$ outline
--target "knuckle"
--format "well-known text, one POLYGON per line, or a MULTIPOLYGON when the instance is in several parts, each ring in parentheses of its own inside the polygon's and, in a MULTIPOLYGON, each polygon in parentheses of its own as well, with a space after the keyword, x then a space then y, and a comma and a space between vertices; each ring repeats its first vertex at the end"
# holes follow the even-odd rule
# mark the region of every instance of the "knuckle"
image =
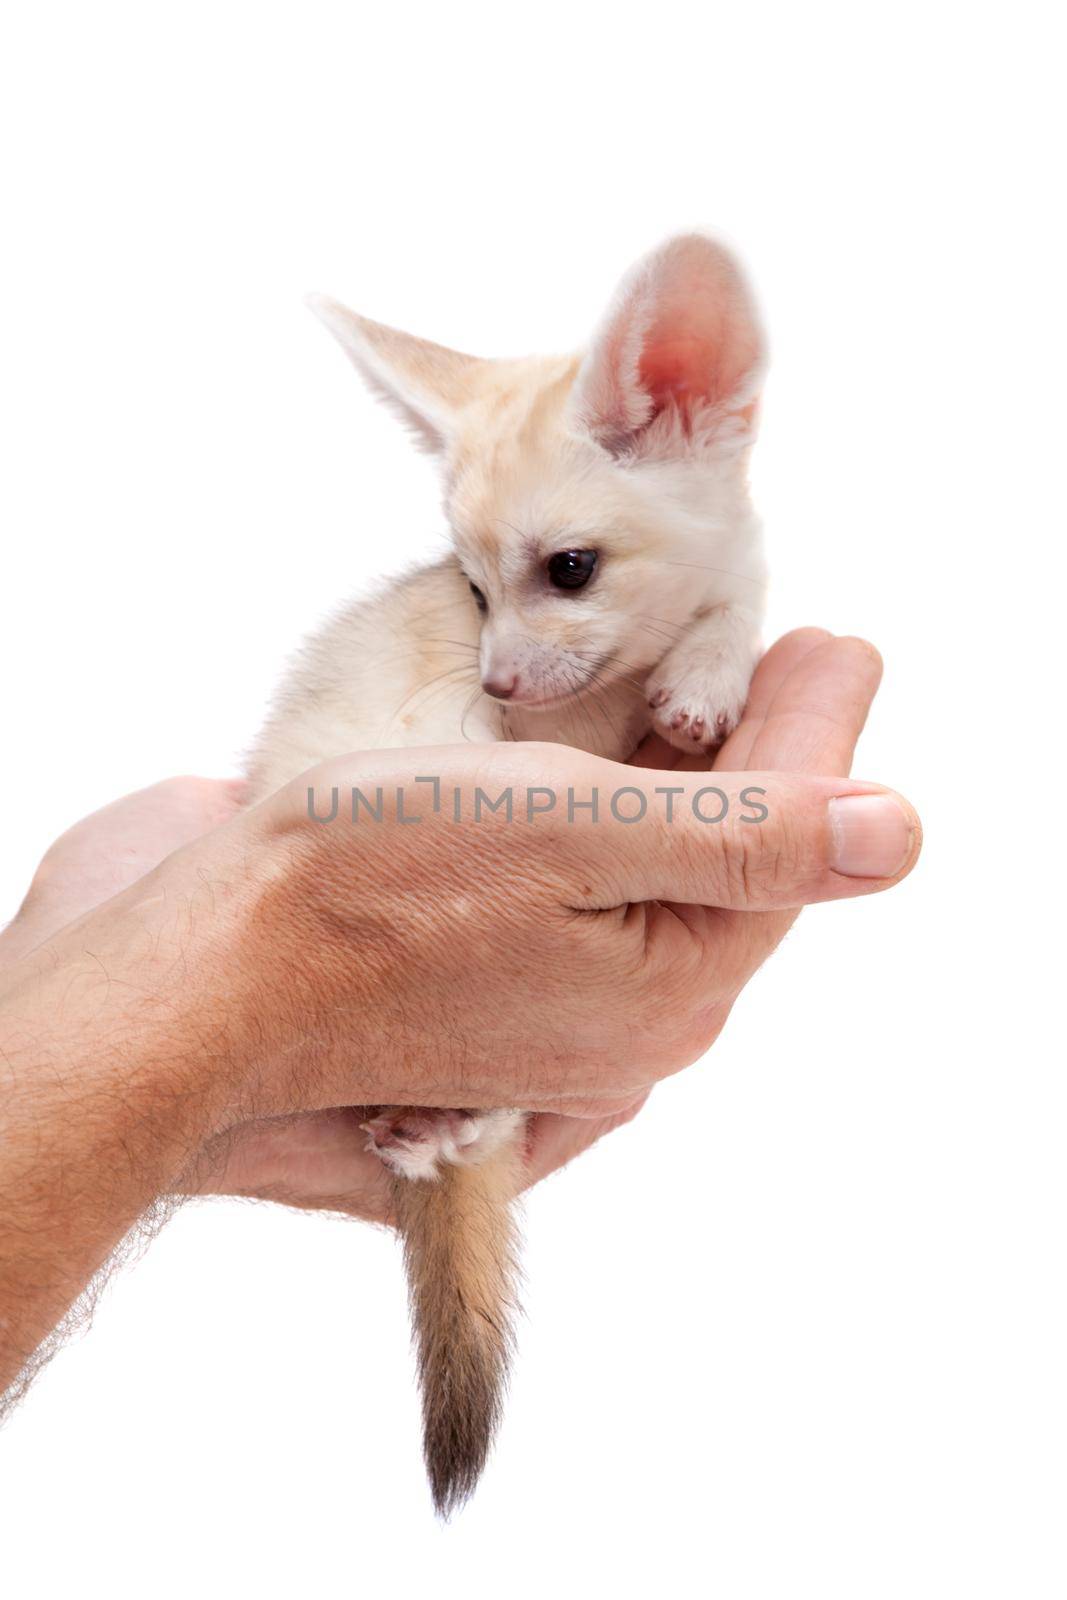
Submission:
POLYGON ((680 1009, 675 1013, 672 1026, 661 1031, 657 1038, 656 1077, 666 1077, 684 1069, 704 1056, 716 1041, 724 1023, 728 1007, 719 1001, 703 1001, 680 1009))
POLYGON ((801 865, 801 854, 796 831, 785 822, 772 831, 762 827, 738 827, 723 837, 721 861, 728 903, 749 906, 758 906, 775 903, 787 887, 795 881, 801 865))

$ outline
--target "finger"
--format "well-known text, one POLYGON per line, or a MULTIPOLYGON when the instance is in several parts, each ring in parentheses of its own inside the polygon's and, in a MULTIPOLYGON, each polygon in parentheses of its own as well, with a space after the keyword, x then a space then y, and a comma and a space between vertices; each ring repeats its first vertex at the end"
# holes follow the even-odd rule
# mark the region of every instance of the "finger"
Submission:
POLYGON ((747 911, 778 909, 878 892, 905 877, 917 857, 922 831, 911 805, 890 791, 831 778, 779 772, 646 774, 608 762, 597 765, 621 776, 613 793, 598 786, 598 822, 581 829, 560 829, 571 868, 572 909, 606 910, 637 902, 661 901, 747 911))
POLYGON ((640 744, 630 759, 629 764, 638 767, 662 770, 675 770, 684 758, 683 753, 670 745, 658 734, 650 733, 640 744))
POLYGON ((176 1192, 203 1195, 228 1195, 273 1200, 293 1207, 336 1210, 386 1221, 389 1213, 389 1179, 381 1162, 367 1150, 359 1111, 347 1107, 248 1122, 226 1132, 203 1148, 175 1186, 176 1192))
POLYGON ((566 1165, 609 1133, 629 1123, 640 1111, 648 1097, 646 1091, 623 1109, 609 1116, 581 1118, 551 1113, 535 1114, 529 1119, 526 1155, 522 1181, 524 1187, 528 1187, 566 1165))
MULTIPOLYGON (((780 678, 758 721, 753 721, 747 760, 762 767, 849 774, 855 747, 881 678, 882 664, 876 649, 862 639, 828 637, 794 660, 790 671, 780 678)), ((720 924, 721 956, 731 955, 735 983, 744 983, 783 938, 797 915, 795 909, 767 912, 757 917, 728 914, 720 924)))
POLYGON ((760 716, 744 765, 764 769, 841 774, 849 773, 853 754, 882 675, 881 658, 872 645, 860 638, 829 638, 796 660, 790 672, 779 682, 760 716))
POLYGON ((718 753, 714 765, 723 770, 742 770, 752 764, 749 758, 755 741, 777 694, 802 661, 813 651, 831 640, 833 636, 825 630, 813 627, 794 630, 777 641, 766 653, 756 668, 741 723, 725 742, 718 753))

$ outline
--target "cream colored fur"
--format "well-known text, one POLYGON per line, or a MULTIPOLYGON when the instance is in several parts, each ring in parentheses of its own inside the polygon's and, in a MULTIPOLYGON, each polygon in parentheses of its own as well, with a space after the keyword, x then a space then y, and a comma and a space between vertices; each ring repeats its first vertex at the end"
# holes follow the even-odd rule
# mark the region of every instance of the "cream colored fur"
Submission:
POLYGON ((623 757, 649 725, 683 749, 715 742, 740 715, 757 647, 766 584, 758 526, 750 505, 745 468, 762 365, 757 324, 737 270, 718 247, 695 235, 667 244, 628 278, 587 356, 492 361, 464 356, 370 322, 329 301, 317 308, 361 371, 441 456, 455 554, 343 609, 306 645, 253 752, 249 769, 255 793, 265 793, 323 758, 357 748, 520 738, 548 739, 623 757), (570 548, 596 548, 598 569, 588 589, 563 595, 543 579, 549 555, 570 548), (503 666, 517 668, 538 703, 501 703, 479 692, 480 678, 503 666), (643 340, 651 340, 659 400, 650 400, 638 369, 643 340), (484 621, 472 602, 467 580, 477 583, 490 604, 484 621), (675 321, 657 325, 657 290, 675 321), (690 737, 694 721, 708 737, 690 737))

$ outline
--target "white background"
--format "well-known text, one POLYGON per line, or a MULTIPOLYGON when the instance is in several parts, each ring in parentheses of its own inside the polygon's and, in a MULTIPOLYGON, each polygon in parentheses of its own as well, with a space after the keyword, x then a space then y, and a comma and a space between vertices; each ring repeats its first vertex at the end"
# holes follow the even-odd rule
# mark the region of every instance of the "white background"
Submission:
POLYGON ((755 476, 773 564, 772 633, 807 622, 875 639, 888 667, 856 768, 909 794, 928 828, 922 865, 893 895, 811 911, 748 993, 709 1059, 659 1091, 645 1116, 528 1200, 528 1320, 504 1435, 477 1500, 449 1529, 433 1524, 421 1476, 399 1261, 391 1239, 356 1224, 222 1202, 188 1207, 107 1294, 90 1335, 60 1354, 0 1439, 0 1586, 15 1600, 82 1594, 174 1596, 707 1594, 714 1597, 1063 1596, 1064 1388, 1061 864, 1063 292, 1056 109, 1063 88, 1050 8, 1025 5, 437 5, 113 4, 8 6, 0 48, 3 185, 0 657, 4 764, 0 916, 13 912, 40 852, 61 827, 109 798, 172 772, 232 773, 287 650, 341 596, 441 541, 434 477, 300 303, 306 289, 333 291, 372 316, 487 355, 566 348, 582 340, 628 261, 674 229, 703 224, 737 246, 766 310, 774 358, 755 476))

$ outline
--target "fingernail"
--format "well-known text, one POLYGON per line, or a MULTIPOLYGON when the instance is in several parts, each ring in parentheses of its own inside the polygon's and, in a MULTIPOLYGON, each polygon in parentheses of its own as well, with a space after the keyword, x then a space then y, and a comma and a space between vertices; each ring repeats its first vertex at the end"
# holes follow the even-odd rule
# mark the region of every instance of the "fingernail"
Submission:
POLYGON ((829 805, 831 832, 831 867, 846 876, 877 878, 893 876, 903 867, 912 849, 912 826, 910 818, 894 796, 886 794, 864 794, 834 798, 829 805))

